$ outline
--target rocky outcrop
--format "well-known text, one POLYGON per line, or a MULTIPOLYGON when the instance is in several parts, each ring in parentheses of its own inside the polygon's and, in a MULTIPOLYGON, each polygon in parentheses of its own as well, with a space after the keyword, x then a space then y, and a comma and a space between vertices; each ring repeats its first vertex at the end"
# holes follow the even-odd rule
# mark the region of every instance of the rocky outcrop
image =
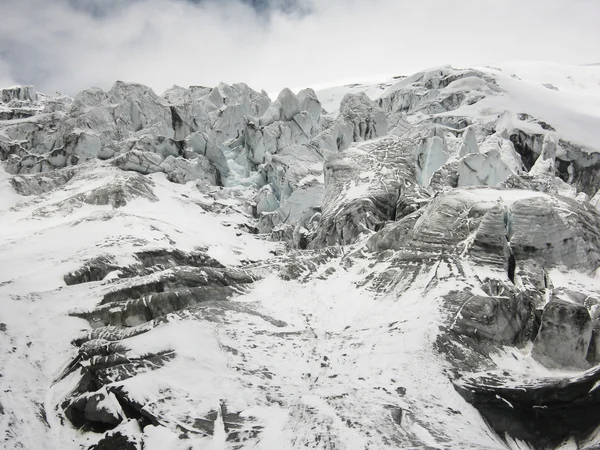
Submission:
MULTIPOLYGON (((119 267, 108 257, 91 261, 79 270, 64 276, 67 285, 104 279, 108 273, 118 270, 127 279, 109 283, 101 304, 90 311, 76 311, 72 314, 88 319, 95 329, 75 341, 80 351, 60 375, 61 379, 76 371, 81 371, 81 380, 62 403, 65 416, 76 427, 99 432, 113 429, 125 420, 136 419, 141 426, 148 424, 159 425, 169 422, 161 413, 162 404, 167 399, 155 401, 141 400, 126 381, 141 374, 158 369, 177 357, 177 352, 168 349, 139 355, 131 346, 129 338, 142 335, 174 320, 194 317, 198 320, 223 321, 230 312, 261 316, 278 328, 286 325, 282 322, 274 320, 242 305, 229 302, 229 298, 242 292, 257 278, 246 271, 223 268, 219 263, 202 253, 186 254, 176 251, 160 251, 139 253, 136 258, 141 263, 126 267, 119 267)), ((195 414, 178 421, 182 435, 194 434, 209 435, 214 434, 218 413, 200 419, 195 414)), ((236 413, 230 413, 223 404, 221 414, 233 439, 241 439, 239 425, 245 420, 236 413)))
POLYGON ((456 384, 456 389, 466 400, 477 408, 496 432, 507 442, 516 439, 530 443, 536 449, 559 448, 562 443, 569 440, 578 448, 589 448, 588 437, 597 427, 596 412, 600 411, 597 385, 599 378, 598 368, 579 376, 560 380, 542 379, 526 384, 506 384, 506 380, 486 380, 468 379, 456 384))
POLYGON ((544 307, 539 331, 532 350, 532 356, 546 366, 551 367, 585 369, 590 365, 586 359, 592 335, 592 321, 587 308, 574 302, 557 298, 552 300, 544 307))
POLYGON ((473 295, 463 306, 457 319, 453 325, 453 330, 460 334, 466 335, 478 340, 488 341, 498 345, 519 345, 524 343, 531 334, 534 322, 534 306, 532 302, 518 296, 497 297, 473 295))
POLYGON ((387 138, 351 147, 325 164, 325 193, 322 212, 318 227, 310 244, 310 248, 318 248, 330 245, 343 245, 355 243, 361 236, 381 229, 389 221, 401 219, 408 211, 403 207, 398 215, 399 205, 419 205, 425 197, 424 193, 416 187, 416 178, 411 156, 414 142, 408 138, 402 139, 387 138))

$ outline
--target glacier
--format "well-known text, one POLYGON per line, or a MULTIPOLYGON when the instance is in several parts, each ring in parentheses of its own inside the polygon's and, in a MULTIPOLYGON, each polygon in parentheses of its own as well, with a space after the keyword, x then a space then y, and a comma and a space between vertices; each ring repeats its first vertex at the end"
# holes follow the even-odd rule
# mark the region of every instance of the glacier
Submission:
POLYGON ((323 89, 284 90, 273 98, 242 83, 232 85, 173 87, 160 96, 144 85, 117 81, 109 91, 91 87, 71 97, 38 93, 32 85, 0 88, 0 424, 2 449, 364 449, 407 448, 514 449, 597 448, 600 444, 600 257, 600 67, 542 63, 507 63, 482 67, 435 67, 412 75, 323 89))

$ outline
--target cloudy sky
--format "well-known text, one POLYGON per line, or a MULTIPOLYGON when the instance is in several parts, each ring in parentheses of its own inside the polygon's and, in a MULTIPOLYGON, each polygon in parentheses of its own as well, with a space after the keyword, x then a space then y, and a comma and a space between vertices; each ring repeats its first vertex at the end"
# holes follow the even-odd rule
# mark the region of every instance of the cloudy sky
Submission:
POLYGON ((582 64, 600 62, 600 0, 0 0, 0 85, 33 84, 41 91, 73 94, 86 87, 97 86, 108 90, 115 80, 136 81, 150 86, 159 94, 173 85, 214 85, 220 81, 231 83, 243 81, 255 88, 275 92, 286 86, 295 88, 340 80, 349 82, 379 75, 397 75, 444 64, 469 65, 519 60, 535 60, 582 64))

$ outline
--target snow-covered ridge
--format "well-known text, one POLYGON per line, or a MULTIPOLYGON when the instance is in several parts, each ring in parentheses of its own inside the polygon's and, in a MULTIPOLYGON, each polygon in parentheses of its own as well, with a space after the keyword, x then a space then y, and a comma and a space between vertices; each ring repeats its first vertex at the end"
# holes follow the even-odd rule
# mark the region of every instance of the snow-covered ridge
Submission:
POLYGON ((440 67, 404 77, 321 90, 283 91, 274 99, 245 85, 174 87, 160 96, 140 84, 118 82, 107 92, 92 87, 73 98, 38 94, 31 86, 0 90, 0 297, 4 309, 0 321, 0 425, 4 448, 76 449, 233 448, 289 449, 438 448, 590 448, 597 444, 600 347, 600 213, 599 68, 517 63, 473 68, 440 67))
POLYGON ((547 132, 537 123, 528 123, 520 117, 527 115, 552 126, 559 137, 594 151, 599 148, 600 142, 594 130, 600 115, 600 71, 597 66, 568 66, 552 63, 524 63, 520 62, 477 67, 464 70, 461 77, 447 86, 438 86, 434 79, 457 71, 449 66, 433 69, 407 77, 397 77, 400 81, 392 79, 384 80, 378 83, 351 85, 317 91, 330 102, 332 111, 346 92, 364 91, 372 100, 387 99, 400 90, 416 94, 415 85, 421 83, 440 92, 427 92, 427 96, 435 96, 438 101, 469 90, 477 101, 449 111, 428 111, 441 116, 468 117, 481 123, 497 121, 499 115, 507 114, 501 125, 508 128, 512 126, 534 133, 547 132), (496 89, 476 74, 469 76, 469 71, 479 72, 489 76, 488 80, 501 89, 496 89))

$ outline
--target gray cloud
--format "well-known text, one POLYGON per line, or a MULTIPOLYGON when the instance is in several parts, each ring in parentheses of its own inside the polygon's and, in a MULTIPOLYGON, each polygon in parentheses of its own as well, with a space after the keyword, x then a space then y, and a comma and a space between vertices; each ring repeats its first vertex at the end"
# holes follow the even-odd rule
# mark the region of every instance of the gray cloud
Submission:
POLYGON ((55 88, 71 94, 92 85, 108 89, 116 79, 145 83, 160 93, 172 85, 216 85, 219 81, 232 82, 244 81, 256 88, 276 91, 285 86, 298 87, 336 79, 360 78, 375 74, 397 74, 448 63, 459 65, 511 60, 548 60, 579 64, 598 61, 600 3, 595 0, 423 0, 221 0, 12 0, 12 4, 3 6, 3 23, 0 29, 0 84, 23 83, 36 85, 39 90, 52 92, 55 88))
POLYGON ((10 74, 11 70, 9 64, 5 61, 1 54, 0 56, 0 86, 10 86, 17 83, 13 79, 10 74))

